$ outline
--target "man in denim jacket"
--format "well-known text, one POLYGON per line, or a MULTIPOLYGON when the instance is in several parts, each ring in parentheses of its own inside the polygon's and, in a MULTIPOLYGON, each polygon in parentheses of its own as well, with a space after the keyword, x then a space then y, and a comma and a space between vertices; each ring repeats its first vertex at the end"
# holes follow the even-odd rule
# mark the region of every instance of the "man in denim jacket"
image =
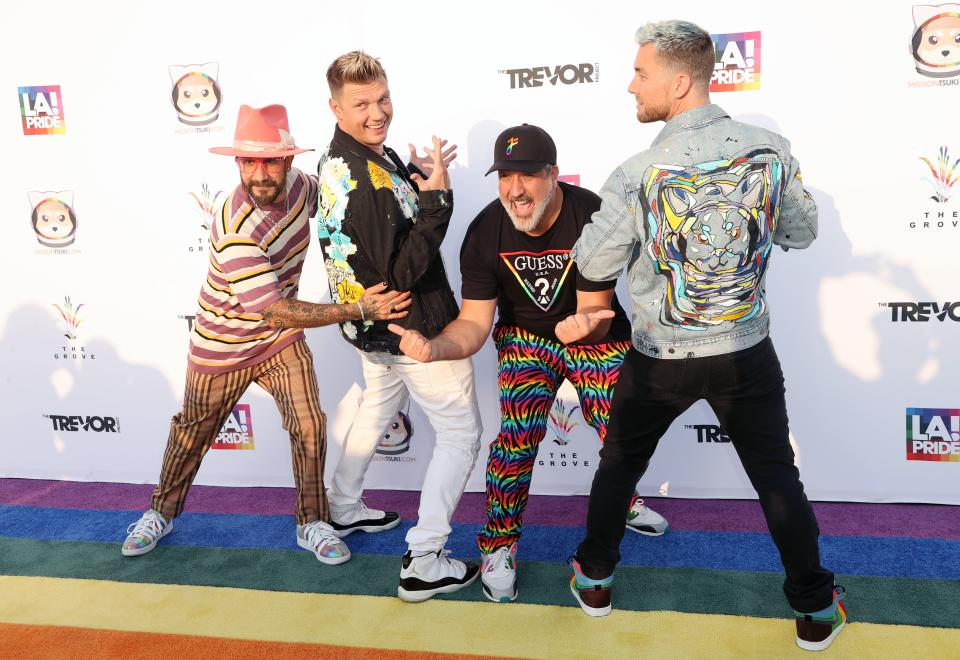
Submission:
MULTIPOLYGON (((591 491, 586 537, 573 560, 572 592, 586 613, 599 617, 610 612, 610 591, 624 528, 622 523, 635 485, 644 472, 661 436, 681 413, 698 399, 706 399, 730 437, 759 499, 786 571, 784 593, 795 612, 798 645, 811 651, 827 648, 846 621, 841 588, 835 588, 833 574, 820 565, 817 522, 803 489, 790 443, 782 371, 768 333, 769 321, 763 281, 774 246, 805 249, 817 237, 817 206, 802 186, 799 167, 787 140, 767 130, 737 122, 709 100, 709 84, 714 64, 714 47, 708 34, 693 23, 671 21, 645 25, 636 35, 639 48, 630 92, 636 97, 639 122, 667 122, 649 149, 631 157, 615 170, 601 191, 602 205, 575 245, 573 255, 582 276, 593 281, 612 281, 627 267, 632 304, 632 342, 614 396, 607 436, 591 491)), ((557 324, 557 337, 566 342, 575 341, 610 319, 612 311, 578 313, 557 324)))

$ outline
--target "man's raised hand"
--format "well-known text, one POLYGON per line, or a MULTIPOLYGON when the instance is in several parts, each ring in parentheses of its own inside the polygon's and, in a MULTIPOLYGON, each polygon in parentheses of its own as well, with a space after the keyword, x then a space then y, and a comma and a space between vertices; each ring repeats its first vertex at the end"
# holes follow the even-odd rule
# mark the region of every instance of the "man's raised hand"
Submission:
POLYGON ((413 359, 424 363, 432 361, 432 347, 431 342, 427 339, 418 331, 404 328, 396 324, 388 324, 388 329, 401 337, 399 348, 404 354, 413 359))
POLYGON ((596 330, 602 321, 613 318, 615 314, 611 309, 573 314, 557 324, 555 330, 557 338, 564 344, 574 343, 586 337, 596 330))

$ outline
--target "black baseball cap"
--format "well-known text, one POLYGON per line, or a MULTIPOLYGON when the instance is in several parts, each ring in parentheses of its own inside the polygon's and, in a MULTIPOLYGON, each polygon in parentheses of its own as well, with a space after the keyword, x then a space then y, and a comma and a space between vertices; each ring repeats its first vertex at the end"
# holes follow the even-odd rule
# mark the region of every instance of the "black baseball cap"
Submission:
POLYGON ((524 124, 507 129, 500 134, 496 140, 494 150, 494 163, 485 174, 501 170, 511 170, 529 173, 540 171, 548 165, 556 165, 557 153, 554 141, 546 131, 536 126, 524 123, 524 124))

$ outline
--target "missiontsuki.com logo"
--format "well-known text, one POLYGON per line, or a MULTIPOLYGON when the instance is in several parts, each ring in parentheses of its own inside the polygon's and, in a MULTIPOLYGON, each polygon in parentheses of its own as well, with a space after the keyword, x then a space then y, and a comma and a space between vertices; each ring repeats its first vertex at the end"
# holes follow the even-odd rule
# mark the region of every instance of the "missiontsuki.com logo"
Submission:
POLYGON ((177 133, 204 133, 225 131, 223 127, 210 127, 219 117, 222 100, 222 92, 218 81, 219 65, 213 62, 203 64, 171 65, 168 70, 172 84, 171 93, 171 100, 179 122, 190 128, 177 129, 177 133))
POLYGON ((906 408, 906 440, 907 460, 933 461, 940 462, 960 462, 960 409, 906 408))
POLYGON ((48 86, 27 86, 18 88, 20 103, 23 135, 31 135, 64 134, 66 129, 64 112, 61 93, 59 84, 48 86))
POLYGON ((919 156, 919 167, 923 174, 920 178, 927 187, 926 192, 927 201, 922 209, 918 209, 906 223, 910 230, 950 229, 960 228, 960 204, 951 201, 958 191, 957 183, 960 178, 960 158, 952 157, 948 146, 942 145, 935 156, 919 156))
POLYGON ((917 73, 933 80, 910 81, 907 87, 960 86, 960 45, 960 4, 952 3, 937 5, 918 5, 913 7, 914 29, 910 45, 917 73))
POLYGON ((761 31, 710 35, 715 49, 715 64, 709 90, 713 92, 755 90, 760 88, 761 76, 761 31))
POLYGON ((211 449, 226 450, 255 450, 251 410, 249 404, 237 404, 225 421, 215 439, 211 445, 211 449))
POLYGON ((30 221, 37 243, 47 249, 35 249, 36 254, 78 254, 79 250, 72 247, 76 239, 78 223, 74 205, 74 195, 72 191, 28 191, 27 195, 30 208, 30 221))

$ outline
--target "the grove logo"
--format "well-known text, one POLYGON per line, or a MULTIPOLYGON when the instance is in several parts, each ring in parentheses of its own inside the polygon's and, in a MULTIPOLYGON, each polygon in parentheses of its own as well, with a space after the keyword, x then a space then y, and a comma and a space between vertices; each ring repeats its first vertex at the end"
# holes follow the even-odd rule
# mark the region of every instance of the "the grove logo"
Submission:
POLYGON ((65 118, 61 93, 59 84, 48 86, 27 86, 18 88, 20 103, 23 135, 31 135, 62 134, 66 132, 65 118))
POLYGON ((573 420, 573 415, 580 407, 575 405, 568 408, 561 398, 557 397, 554 402, 548 417, 548 424, 555 434, 553 441, 556 445, 565 446, 569 444, 571 439, 570 434, 579 423, 573 420))
POLYGON ((200 191, 188 193, 195 203, 194 209, 200 216, 199 230, 195 239, 191 239, 188 252, 204 253, 209 245, 210 227, 217 217, 221 209, 219 200, 224 191, 212 192, 208 184, 204 182, 201 186, 200 191))
POLYGON ((569 85, 599 82, 599 63, 580 63, 526 68, 519 68, 499 70, 499 73, 509 76, 511 89, 523 88, 542 87, 546 84, 554 87, 558 84, 569 85))
POLYGON ((933 320, 943 322, 948 320, 960 323, 960 302, 880 302, 879 307, 891 309, 891 322, 929 322, 933 320))

